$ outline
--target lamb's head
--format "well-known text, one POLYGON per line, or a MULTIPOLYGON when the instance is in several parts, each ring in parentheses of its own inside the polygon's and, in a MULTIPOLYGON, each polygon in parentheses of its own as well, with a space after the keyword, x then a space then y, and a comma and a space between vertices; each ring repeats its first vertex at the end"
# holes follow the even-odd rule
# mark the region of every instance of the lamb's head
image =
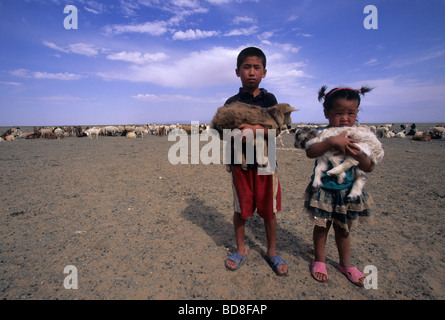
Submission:
POLYGON ((295 148, 304 149, 306 149, 306 145, 308 141, 309 141, 317 136, 317 131, 314 129, 310 127, 304 127, 296 129, 295 133, 295 137, 294 144, 295 148))
POLYGON ((288 104, 286 103, 281 103, 267 109, 269 110, 269 111, 272 116, 277 123, 278 127, 279 128, 284 125, 286 126, 291 124, 292 122, 291 116, 291 112, 295 111, 299 111, 299 109, 294 108, 288 104))

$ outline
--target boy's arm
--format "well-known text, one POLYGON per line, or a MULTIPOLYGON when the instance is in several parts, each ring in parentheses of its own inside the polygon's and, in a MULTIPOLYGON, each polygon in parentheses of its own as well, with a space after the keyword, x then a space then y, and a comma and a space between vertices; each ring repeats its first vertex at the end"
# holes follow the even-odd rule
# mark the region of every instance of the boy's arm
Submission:
MULTIPOLYGON (((261 129, 263 130, 265 139, 267 136, 268 138, 268 132, 269 130, 264 127, 260 125, 253 125, 246 123, 245 123, 238 127, 241 131, 242 132, 247 129, 253 130, 252 131, 254 136, 256 136, 256 130, 261 129)), ((276 129, 276 135, 277 137, 280 132, 280 129, 276 129)))

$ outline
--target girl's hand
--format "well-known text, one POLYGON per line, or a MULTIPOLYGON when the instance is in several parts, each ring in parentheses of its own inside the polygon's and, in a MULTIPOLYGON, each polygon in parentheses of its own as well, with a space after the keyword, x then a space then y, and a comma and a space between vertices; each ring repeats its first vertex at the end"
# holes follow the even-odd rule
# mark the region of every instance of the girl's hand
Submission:
POLYGON ((360 150, 360 148, 355 144, 359 141, 347 137, 347 131, 344 132, 338 136, 330 138, 330 142, 333 148, 337 151, 336 155, 343 155, 356 156, 360 150))
POLYGON ((338 136, 333 138, 339 143, 338 146, 345 148, 342 150, 336 149, 340 152, 336 153, 345 155, 350 156, 359 162, 358 168, 365 172, 370 172, 374 170, 374 165, 370 158, 366 154, 361 151, 360 147, 356 144, 358 141, 353 139, 347 138, 347 131, 338 136))

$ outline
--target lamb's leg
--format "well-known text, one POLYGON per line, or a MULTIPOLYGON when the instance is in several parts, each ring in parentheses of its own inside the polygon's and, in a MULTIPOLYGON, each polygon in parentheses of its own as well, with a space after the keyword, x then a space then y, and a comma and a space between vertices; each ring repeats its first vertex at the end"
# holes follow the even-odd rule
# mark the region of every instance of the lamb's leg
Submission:
POLYGON ((248 168, 245 154, 243 152, 242 157, 242 162, 241 166, 243 170, 247 170, 248 168))
POLYGON ((365 172, 357 168, 355 170, 356 177, 350 192, 348 196, 347 197, 352 200, 356 200, 362 193, 363 188, 367 180, 365 172))
POLYGON ((317 166, 315 167, 314 174, 314 180, 312 184, 312 188, 316 190, 317 189, 318 189, 322 186, 322 182, 321 180, 322 174, 328 167, 327 161, 326 161, 323 159, 319 158, 317 162, 317 166))
POLYGON ((268 161, 268 148, 266 143, 264 140, 264 138, 256 137, 255 141, 256 151, 256 161, 259 167, 268 167, 269 162, 268 161))
POLYGON ((282 137, 283 132, 281 132, 277 137, 277 141, 279 139, 281 146, 284 147, 285 146, 283 142, 282 137))
POLYGON ((268 147, 266 143, 264 143, 264 155, 263 157, 261 166, 264 167, 268 167, 269 163, 268 156, 267 157, 268 153, 268 147))
POLYGON ((358 165, 358 161, 357 161, 350 157, 347 157, 343 163, 339 164, 333 162, 335 161, 331 160, 332 165, 333 164, 334 168, 328 171, 327 170, 327 175, 337 175, 338 177, 338 182, 339 184, 343 183, 346 176, 346 171, 351 168, 358 165))

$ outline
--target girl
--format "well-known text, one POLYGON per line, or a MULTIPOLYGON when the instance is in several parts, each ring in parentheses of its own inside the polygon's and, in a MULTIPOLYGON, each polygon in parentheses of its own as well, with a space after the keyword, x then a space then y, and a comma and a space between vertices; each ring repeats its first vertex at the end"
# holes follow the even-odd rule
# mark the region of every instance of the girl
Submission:
MULTIPOLYGON (((349 200, 347 196, 352 185, 354 177, 353 169, 349 169, 345 181, 338 185, 336 176, 329 176, 324 173, 322 178, 323 186, 317 190, 312 190, 312 180, 306 190, 304 206, 315 223, 313 233, 313 238, 315 255, 311 268, 311 275, 320 282, 326 282, 328 278, 325 262, 325 254, 324 250, 329 229, 333 223, 336 243, 339 255, 339 263, 337 267, 350 281, 359 286, 364 286, 365 275, 350 263, 350 232, 352 224, 359 219, 371 218, 370 207, 372 203, 372 197, 364 190, 359 198, 355 200, 349 200)), ((319 90, 319 101, 323 100, 324 114, 329 122, 329 127, 352 127, 356 121, 360 103, 360 94, 364 95, 372 89, 363 87, 359 90, 348 88, 336 88, 325 94, 326 85, 319 90)), ((358 168, 366 172, 371 172, 374 168, 374 163, 356 146, 357 141, 347 137, 346 132, 338 136, 329 138, 323 142, 315 143, 305 150, 308 158, 316 158, 322 155, 327 151, 334 149, 340 154, 351 156, 359 162, 358 168)))

